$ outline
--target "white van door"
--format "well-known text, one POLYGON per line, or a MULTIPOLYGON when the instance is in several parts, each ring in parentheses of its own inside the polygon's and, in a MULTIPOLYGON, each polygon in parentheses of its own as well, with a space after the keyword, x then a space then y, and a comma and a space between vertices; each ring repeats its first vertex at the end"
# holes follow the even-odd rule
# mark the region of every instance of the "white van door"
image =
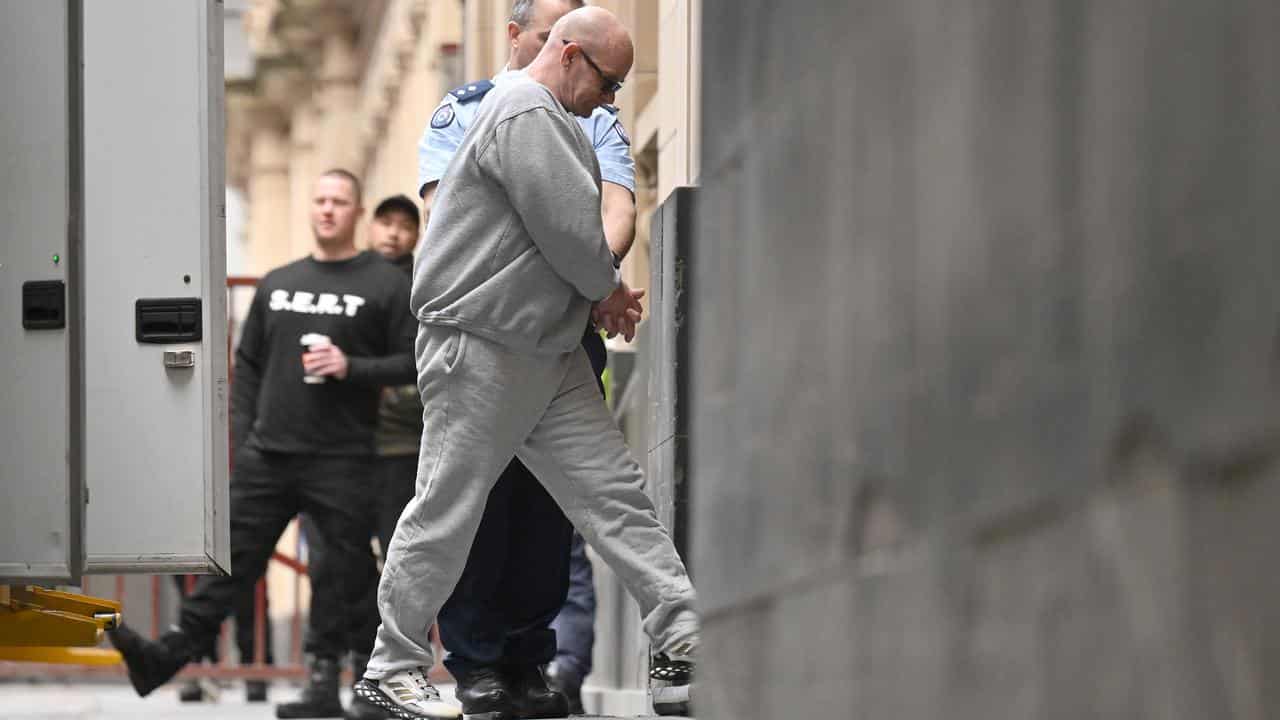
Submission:
POLYGON ((83 572, 229 572, 226 291, 224 238, 222 8, 218 1, 120 0, 113 2, 0 0, 0 201, 0 583, 78 584, 83 572))
POLYGON ((74 361, 79 286, 73 279, 82 260, 76 251, 79 235, 73 192, 78 180, 77 119, 72 35, 77 32, 67 3, 14 2, 0 1, 0 97, 5 99, 0 116, 0 538, 0 581, 78 584, 83 565, 84 498, 79 427, 69 422, 82 402, 79 369, 74 361))
POLYGON ((85 230, 85 475, 90 496, 86 524, 87 572, 229 572, 226 290, 224 220, 224 129, 221 3, 212 1, 119 0, 83 3, 85 230))

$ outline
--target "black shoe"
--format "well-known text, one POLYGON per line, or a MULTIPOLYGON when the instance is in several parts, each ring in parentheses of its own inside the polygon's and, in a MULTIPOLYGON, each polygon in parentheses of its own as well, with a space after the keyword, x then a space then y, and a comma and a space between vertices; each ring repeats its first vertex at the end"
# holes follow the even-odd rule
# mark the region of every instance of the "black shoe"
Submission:
POLYGON ((353 651, 349 654, 348 659, 353 679, 353 685, 364 677, 370 657, 369 654, 358 653, 353 651))
POLYGON ((457 685, 456 696, 468 720, 511 720, 517 717, 512 691, 506 679, 498 669, 493 667, 479 666, 465 670, 461 670, 455 674, 457 685))
POLYGON ((202 702, 205 698, 204 688, 197 679, 191 678, 182 683, 178 692, 180 702, 187 703, 202 702))
POLYGON ((565 695, 569 705, 569 715, 580 715, 585 714, 582 702, 581 689, 583 680, 575 674, 564 669, 554 661, 545 668, 544 675, 548 685, 553 689, 565 695))
POLYGON ((390 720, 393 716, 391 712, 371 702, 356 694, 344 712, 344 720, 390 720))
POLYGON ((191 659, 190 641, 179 631, 168 632, 157 641, 146 640, 123 623, 107 633, 112 644, 122 655, 127 668, 130 681, 139 696, 144 697, 176 675, 191 659))
POLYGON ((263 703, 267 701, 268 697, 268 682, 264 680, 246 680, 245 687, 246 702, 251 703, 263 703))
POLYGON ((549 687, 538 665, 507 666, 506 673, 518 717, 522 719, 547 718, 565 718, 569 713, 569 703, 565 695, 549 687))
MULTIPOLYGON (((353 698, 344 713, 345 720, 390 720, 393 716, 391 712, 362 697, 357 693, 353 693, 353 698)), ((369 655, 352 652, 350 662, 353 675, 357 681, 363 678, 369 659, 369 655)))
POLYGON ((278 704, 276 708, 276 717, 284 719, 309 718, 342 718, 344 714, 339 695, 339 666, 336 658, 314 657, 309 662, 308 680, 298 701, 278 704))

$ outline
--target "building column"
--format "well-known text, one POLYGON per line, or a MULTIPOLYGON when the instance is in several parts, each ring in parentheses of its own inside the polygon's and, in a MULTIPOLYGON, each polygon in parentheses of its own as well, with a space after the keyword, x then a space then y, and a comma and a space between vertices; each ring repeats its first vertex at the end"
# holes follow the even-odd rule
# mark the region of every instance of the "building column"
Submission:
POLYGON ((351 29, 344 16, 332 13, 324 16, 325 29, 321 57, 321 72, 319 86, 314 97, 319 110, 319 123, 315 146, 315 159, 320 171, 334 167, 344 168, 359 176, 364 170, 362 158, 358 157, 358 136, 355 110, 359 99, 357 80, 359 73, 358 61, 351 37, 351 29))
POLYGON ((288 136, 281 123, 261 122, 251 131, 250 148, 250 172, 248 186, 249 239, 248 243, 250 272, 260 275, 289 260, 289 191, 288 136))
POLYGON ((465 82, 492 76, 505 64, 508 52, 505 36, 505 22, 509 15, 510 3, 503 0, 467 0, 464 10, 464 22, 465 82))
POLYGON ((320 121, 318 112, 313 103, 307 102, 293 108, 291 127, 291 144, 289 162, 290 200, 290 255, 295 258, 303 256, 312 251, 314 240, 310 225, 309 212, 311 200, 311 189, 316 177, 323 170, 316 166, 316 147, 320 121))
POLYGON ((659 48, 658 68, 660 80, 657 90, 660 113, 658 142, 659 160, 658 201, 663 202, 675 187, 694 184, 697 172, 694 158, 699 121, 696 115, 696 78, 700 60, 692 33, 700 22, 701 3, 696 0, 672 0, 661 13, 658 26, 659 48))

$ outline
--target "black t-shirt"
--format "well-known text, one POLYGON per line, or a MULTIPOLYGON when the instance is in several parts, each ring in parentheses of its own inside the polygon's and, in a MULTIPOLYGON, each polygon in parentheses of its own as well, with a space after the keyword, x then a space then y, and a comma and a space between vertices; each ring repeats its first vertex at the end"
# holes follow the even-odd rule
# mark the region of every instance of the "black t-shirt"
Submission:
POLYGON ((320 262, 310 256, 269 272, 260 282, 243 329, 234 367, 232 402, 232 434, 233 450, 247 441, 255 449, 278 452, 333 455, 371 454, 381 387, 415 381, 413 347, 417 324, 409 309, 409 283, 402 272, 373 252, 364 252, 348 260, 320 262), (325 335, 346 354, 350 364, 347 379, 329 378, 322 384, 306 384, 303 379, 301 337, 311 332, 325 335))

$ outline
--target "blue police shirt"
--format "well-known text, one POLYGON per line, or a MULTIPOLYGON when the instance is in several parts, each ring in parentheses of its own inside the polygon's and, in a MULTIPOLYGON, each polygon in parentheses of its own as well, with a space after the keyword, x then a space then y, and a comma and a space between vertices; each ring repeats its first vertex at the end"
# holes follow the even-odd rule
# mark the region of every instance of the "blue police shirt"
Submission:
MULTIPOLYGON (((512 74, 523 71, 507 71, 496 76, 493 81, 480 81, 462 86, 448 93, 434 112, 418 144, 418 170, 419 196, 423 194, 426 185, 441 179, 480 106, 482 98, 493 86, 512 74)), ((614 183, 635 192, 634 163, 629 151, 630 140, 616 114, 616 109, 600 107, 588 118, 576 117, 588 139, 592 142, 599 162, 602 181, 614 183)))

